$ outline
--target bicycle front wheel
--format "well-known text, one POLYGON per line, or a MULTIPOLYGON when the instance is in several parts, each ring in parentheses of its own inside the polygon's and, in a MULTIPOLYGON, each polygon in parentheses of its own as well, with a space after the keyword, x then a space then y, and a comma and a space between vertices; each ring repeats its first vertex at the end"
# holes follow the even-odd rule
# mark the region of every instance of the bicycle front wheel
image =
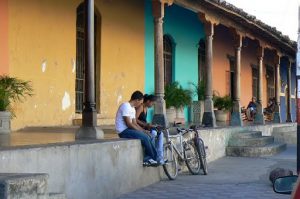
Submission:
POLYGON ((204 143, 202 139, 200 139, 198 140, 199 144, 199 152, 200 156, 201 168, 203 171, 204 175, 207 175, 208 173, 208 168, 206 158, 206 153, 204 143))
POLYGON ((170 180, 175 180, 178 174, 178 166, 177 159, 175 153, 175 152, 170 144, 168 144, 164 146, 164 157, 166 161, 166 162, 163 166, 164 171, 167 176, 169 179, 170 180))
POLYGON ((189 140, 191 141, 186 142, 186 144, 184 152, 185 162, 189 171, 194 175, 199 175, 200 173, 201 167, 200 156, 196 147, 193 141, 194 140, 189 140))

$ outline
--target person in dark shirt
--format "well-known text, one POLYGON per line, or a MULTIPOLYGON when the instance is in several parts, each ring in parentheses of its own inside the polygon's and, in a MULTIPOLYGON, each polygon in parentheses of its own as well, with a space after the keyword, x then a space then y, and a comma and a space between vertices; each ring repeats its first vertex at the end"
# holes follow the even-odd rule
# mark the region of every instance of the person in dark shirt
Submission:
POLYGON ((143 103, 138 107, 136 107, 136 113, 137 123, 143 128, 150 131, 153 144, 155 144, 157 152, 157 157, 156 161, 161 165, 164 164, 163 151, 163 142, 164 136, 162 132, 158 132, 156 126, 153 125, 149 123, 147 123, 147 110, 153 106, 156 100, 156 96, 152 95, 149 95, 145 94, 144 97, 143 103))
POLYGON ((275 110, 275 106, 276 102, 275 104, 275 98, 270 98, 268 102, 268 104, 266 108, 264 109, 264 113, 267 114, 272 114, 275 110))
POLYGON ((253 120, 254 116, 255 116, 257 107, 256 102, 256 98, 254 97, 252 97, 252 99, 249 103, 247 107, 247 117, 251 117, 247 119, 253 120))

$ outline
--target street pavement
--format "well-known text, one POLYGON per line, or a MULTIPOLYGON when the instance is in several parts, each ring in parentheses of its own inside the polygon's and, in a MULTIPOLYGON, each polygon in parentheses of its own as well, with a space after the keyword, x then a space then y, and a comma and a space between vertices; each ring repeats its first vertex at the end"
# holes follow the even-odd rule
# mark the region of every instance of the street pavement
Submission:
POLYGON ((185 198, 198 199, 286 199, 290 198, 290 195, 283 195, 273 192, 272 186, 269 180, 269 172, 278 167, 290 169, 295 173, 296 169, 296 146, 288 146, 287 150, 277 155, 271 157, 253 158, 231 157, 224 157, 208 164, 209 172, 207 176, 201 175, 191 175, 188 173, 183 173, 179 175, 177 179, 173 181, 165 180, 133 192, 121 196, 119 199, 180 199, 185 198))

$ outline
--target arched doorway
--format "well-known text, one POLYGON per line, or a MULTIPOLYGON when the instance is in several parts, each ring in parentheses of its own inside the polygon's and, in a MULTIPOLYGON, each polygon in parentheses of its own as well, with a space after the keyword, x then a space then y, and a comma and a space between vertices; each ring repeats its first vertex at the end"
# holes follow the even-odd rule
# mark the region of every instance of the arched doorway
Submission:
MULTIPOLYGON (((85 41, 84 22, 85 24, 84 17, 84 3, 82 3, 77 7, 76 28, 76 69, 75 92, 75 113, 82 113, 83 109, 84 97, 84 84, 85 86, 84 77, 85 73, 84 52, 85 41)), ((101 16, 95 7, 94 23, 95 39, 94 37, 95 47, 95 86, 95 95, 96 109, 99 114, 100 110, 100 44, 101 22, 101 16)))
POLYGON ((163 46, 164 52, 163 50, 164 62, 164 85, 170 84, 172 82, 173 72, 173 45, 172 40, 169 35, 164 35, 163 40, 163 46))
POLYGON ((205 41, 206 40, 202 39, 199 41, 198 48, 198 82, 204 81, 205 83, 205 77, 206 71, 205 73, 206 69, 205 64, 206 50, 206 46, 205 41))

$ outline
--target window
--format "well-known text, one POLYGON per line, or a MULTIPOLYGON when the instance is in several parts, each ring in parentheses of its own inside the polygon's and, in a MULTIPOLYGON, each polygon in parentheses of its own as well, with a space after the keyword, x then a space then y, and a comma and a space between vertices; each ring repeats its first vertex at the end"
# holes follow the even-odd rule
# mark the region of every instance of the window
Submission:
POLYGON ((84 5, 82 2, 77 9, 76 31, 76 72, 75 93, 76 97, 75 99, 76 103, 75 104, 75 109, 76 113, 81 113, 83 109, 84 95, 84 71, 85 67, 84 60, 85 59, 84 50, 85 41, 84 36, 84 5))
POLYGON ((173 65, 173 48, 172 41, 170 37, 165 35, 163 38, 163 45, 164 53, 163 51, 164 61, 164 84, 166 85, 171 83, 172 81, 172 77, 173 73, 172 69, 173 65))
POLYGON ((198 81, 200 82, 201 80, 205 81, 205 75, 206 69, 205 64, 206 50, 205 41, 206 40, 202 39, 199 41, 198 50, 198 81))
POLYGON ((258 88, 258 71, 257 66, 253 65, 252 66, 252 97, 255 97, 257 100, 258 88))
MULTIPOLYGON (((76 69, 75 92, 75 113, 82 113, 83 109, 83 104, 85 100, 84 98, 85 76, 85 36, 84 27, 85 23, 84 18, 84 3, 82 3, 77 7, 76 30, 76 69)), ((95 8, 94 26, 95 36, 94 40, 95 44, 95 71, 94 69, 95 77, 95 94, 96 110, 99 111, 99 103, 100 105, 99 98, 100 88, 98 82, 100 82, 99 78, 100 76, 100 64, 99 60, 100 58, 99 51, 100 53, 99 46, 99 36, 100 32, 99 27, 100 19, 100 15, 95 8)))
POLYGON ((234 99, 235 89, 236 84, 235 79, 235 64, 236 58, 234 56, 228 55, 227 56, 227 57, 229 61, 230 71, 227 72, 227 82, 226 86, 229 87, 225 90, 227 90, 227 92, 231 98, 232 99, 234 99))
POLYGON ((266 67, 266 72, 267 88, 267 99, 274 98, 275 96, 275 78, 274 71, 273 67, 269 66, 266 67))

